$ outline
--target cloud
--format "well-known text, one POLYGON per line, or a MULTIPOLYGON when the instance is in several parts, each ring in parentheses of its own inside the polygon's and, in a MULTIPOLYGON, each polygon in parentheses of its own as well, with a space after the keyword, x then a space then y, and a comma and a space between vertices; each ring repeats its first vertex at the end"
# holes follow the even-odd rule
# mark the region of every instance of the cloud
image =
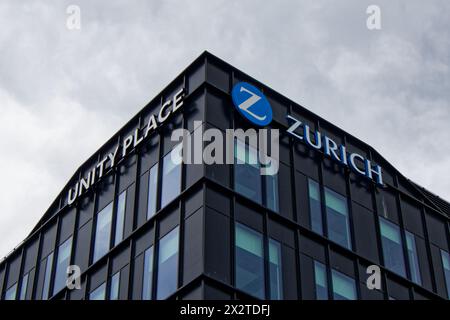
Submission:
POLYGON ((93 1, 11 1, 0 3, 0 136, 2 179, 0 186, 0 257, 4 255, 25 238, 78 166, 135 114, 187 65, 204 50, 208 50, 373 146, 405 175, 442 197, 450 199, 450 155, 445 151, 450 149, 450 60, 450 3, 446 1, 375 1, 281 1, 273 2, 249 1, 108 1, 108 5, 93 1), (381 7, 382 31, 369 31, 366 27, 366 8, 371 3, 381 7), (66 9, 71 3, 81 7, 81 31, 69 31, 66 27, 66 9))

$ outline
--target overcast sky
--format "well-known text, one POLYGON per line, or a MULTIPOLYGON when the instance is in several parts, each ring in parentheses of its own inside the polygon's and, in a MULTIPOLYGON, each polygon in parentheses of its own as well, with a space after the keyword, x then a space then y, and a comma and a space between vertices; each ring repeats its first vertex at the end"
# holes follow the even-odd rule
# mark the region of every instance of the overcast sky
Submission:
POLYGON ((4 256, 25 238, 77 168, 205 49, 370 144, 406 176, 446 199, 450 196, 450 1, 378 1, 298 1, 211 1, 129 1, 0 1, 0 258, 4 256), (368 30, 366 9, 372 3, 381 8, 381 30, 368 30), (81 10, 81 30, 69 30, 66 26, 68 5, 78 5, 81 10))

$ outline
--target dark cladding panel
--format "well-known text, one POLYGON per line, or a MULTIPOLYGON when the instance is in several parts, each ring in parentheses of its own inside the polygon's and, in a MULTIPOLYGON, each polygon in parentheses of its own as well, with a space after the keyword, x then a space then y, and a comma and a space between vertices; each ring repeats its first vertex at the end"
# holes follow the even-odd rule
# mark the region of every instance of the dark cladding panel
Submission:
POLYGON ((278 175, 278 185, 279 207, 279 214, 289 219, 294 220, 293 216, 292 201, 292 194, 291 173, 290 168, 282 163, 280 165, 278 175))
POLYGON ((372 187, 370 181, 364 177, 358 176, 354 173, 350 173, 350 182, 351 180, 350 186, 351 196, 352 200, 356 202, 370 210, 373 210, 374 208, 372 200, 372 187))
POLYGON ((46 229, 43 233, 43 239, 41 251, 41 257, 43 258, 45 257, 54 250, 56 237, 57 226, 58 225, 54 224, 52 226, 46 229))
POLYGON ((422 286, 426 288, 431 291, 432 291, 432 282, 430 270, 430 263, 428 260, 428 254, 425 241, 421 238, 416 236, 415 239, 418 259, 419 261, 419 266, 422 282, 422 286))
POLYGON ((62 216, 60 224, 60 233, 58 243, 59 244, 63 243, 66 240, 71 236, 73 235, 73 233, 75 226, 76 210, 75 208, 71 208, 67 213, 62 216))
POLYGON ((222 130, 225 130, 231 128, 231 112, 233 108, 230 97, 212 90, 208 90, 206 96, 206 103, 207 107, 206 114, 206 121, 212 125, 222 130))
POLYGON ((203 231, 203 209, 200 209, 187 218, 185 222, 184 239, 183 273, 183 284, 185 285, 190 282, 203 273, 204 267, 203 246, 204 242, 203 231))
POLYGON ((136 257, 142 253, 148 248, 153 245, 154 239, 154 233, 153 229, 151 229, 146 231, 136 239, 135 243, 134 256, 135 257, 136 257))
POLYGON ((137 227, 139 227, 143 225, 147 220, 148 197, 149 183, 149 172, 147 172, 141 176, 139 181, 139 194, 137 206, 138 206, 137 211, 137 227))
POLYGON ((98 203, 97 207, 96 212, 99 212, 104 208, 112 201, 113 201, 114 195, 114 185, 115 179, 113 174, 111 174, 104 178, 103 178, 99 184, 98 193, 98 203))
POLYGON ((209 188, 206 188, 206 205, 211 208, 228 216, 230 215, 230 200, 228 196, 218 190, 211 188, 207 187, 209 188))
POLYGON ((187 130, 191 133, 194 131, 194 122, 196 121, 205 122, 205 93, 203 89, 201 92, 197 92, 192 96, 190 98, 186 103, 184 107, 184 117, 186 125, 185 126, 187 130))
POLYGON ((107 280, 107 266, 105 265, 103 265, 94 272, 90 277, 90 281, 89 288, 90 288, 89 292, 91 292, 107 280))
POLYGON ((171 231, 178 225, 179 225, 179 211, 178 207, 174 207, 171 211, 166 213, 165 215, 161 220, 159 224, 159 239, 160 239, 171 231))
POLYGON ((374 213, 365 208, 357 203, 353 202, 352 205, 353 221, 355 236, 356 252, 357 250, 358 254, 378 264, 379 262, 379 255, 377 245, 377 231, 378 226, 376 225, 374 213))
POLYGON ((402 215, 405 228, 409 231, 423 238, 424 236, 424 231, 422 223, 422 219, 421 210, 418 206, 408 201, 404 200, 401 202, 402 210, 402 215))
POLYGON ((304 227, 309 229, 310 227, 309 201, 308 188, 308 181, 306 176, 296 171, 295 176, 296 196, 295 194, 297 213, 297 222, 304 227))
POLYGON ((269 101, 272 108, 273 115, 273 119, 279 123, 283 124, 283 125, 287 126, 288 124, 286 117, 288 112, 289 106, 289 101, 288 101, 280 96, 276 93, 272 91, 270 92, 264 93, 267 98, 269 101))
POLYGON ((29 239, 29 243, 26 247, 25 252, 25 256, 23 266, 23 272, 26 273, 36 265, 36 261, 38 253, 39 245, 39 238, 29 239))
POLYGON ((125 219, 124 232, 124 239, 127 237, 132 233, 133 229, 134 218, 135 194, 136 184, 132 184, 132 185, 128 187, 126 197, 125 219))
POLYGON ((204 298, 210 300, 228 300, 232 299, 232 295, 231 294, 206 283, 204 286, 204 298))
POLYGON ((158 161, 159 153, 158 155, 159 135, 157 134, 152 134, 145 144, 145 146, 141 147, 140 158, 141 163, 140 161, 139 171, 141 175, 147 171, 157 163, 158 161))
POLYGON ((446 235, 448 231, 445 222, 440 218, 431 213, 427 212, 425 216, 426 218, 426 222, 428 230, 428 234, 431 242, 441 248, 448 252, 449 250, 446 235))
POLYGON ((144 254, 140 254, 140 255, 135 258, 137 259, 134 259, 134 268, 132 284, 132 299, 135 300, 141 300, 142 298, 143 283, 144 261, 144 254))
POLYGON ((135 182, 136 178, 137 162, 137 156, 133 154, 134 155, 131 155, 122 162, 118 169, 120 177, 119 178, 119 194, 124 190, 130 185, 135 182))
POLYGON ((300 236, 300 252, 305 254, 322 263, 325 263, 325 249, 323 245, 318 243, 315 241, 305 236, 301 235, 300 236))
POLYGON ((376 194, 377 208, 378 215, 390 220, 399 225, 399 212, 396 197, 393 193, 388 190, 382 189, 378 189, 378 193, 376 194))
POLYGON ((207 82, 208 82, 218 88, 227 93, 228 93, 230 88, 229 89, 230 76, 225 66, 220 66, 217 62, 213 61, 210 60, 212 59, 208 59, 207 64, 206 74, 207 82))
POLYGON ((78 230, 77 243, 75 249, 75 264, 79 266, 82 272, 86 270, 88 266, 89 262, 89 256, 91 245, 92 221, 92 220, 86 224, 78 230))
POLYGON ((217 212, 212 209, 206 208, 205 213, 205 268, 205 273, 214 278, 229 284, 231 283, 230 257, 231 246, 230 239, 230 219, 227 217, 217 212))
POLYGON ((296 250, 292 248, 282 244, 282 260, 283 294, 283 299, 288 300, 294 300, 298 299, 297 286, 297 277, 298 273, 295 271, 299 269, 296 263, 295 251, 296 250))
POLYGON ((200 282, 198 285, 196 285, 183 294, 182 299, 183 300, 202 300, 204 299, 203 292, 203 286, 200 282))
POLYGON ((324 157, 323 164, 323 177, 324 185, 342 194, 346 194, 346 185, 345 178, 346 180, 344 168, 338 164, 330 159, 324 157))
POLYGON ((403 285, 400 284, 396 281, 388 277, 387 280, 387 291, 389 296, 392 297, 397 300, 408 300, 410 299, 409 292, 408 288, 403 285))
POLYGON ((295 248, 295 231, 292 230, 275 221, 269 220, 268 223, 268 235, 269 237, 274 239, 292 248, 295 248))
POLYGON ((320 160, 317 154, 313 151, 308 149, 306 145, 301 143, 297 142, 294 145, 294 161, 295 169, 299 171, 305 175, 314 179, 315 180, 319 180, 319 164, 318 166, 320 160))
POLYGON ((111 259, 111 274, 113 275, 121 269, 125 267, 129 262, 130 256, 130 251, 129 247, 127 247, 123 249, 118 253, 111 259))
POLYGON ((204 194, 203 187, 201 186, 191 190, 187 195, 184 201, 184 212, 185 210, 184 218, 188 217, 195 212, 200 208, 203 206, 204 196, 204 194))
POLYGON ((315 287, 314 264, 314 260, 310 257, 304 254, 300 254, 300 267, 301 273, 300 271, 301 283, 301 298, 304 300, 316 300, 315 287))
POLYGON ((8 272, 6 284, 6 288, 10 288, 13 284, 17 282, 19 278, 20 269, 21 261, 21 256, 20 251, 13 256, 8 257, 8 272))
POLYGON ((263 231, 263 217, 261 213, 256 211, 256 210, 251 209, 250 207, 239 202, 236 202, 235 209, 235 217, 236 221, 244 224, 249 227, 261 232, 263 231))
POLYGON ((355 278, 355 271, 354 264, 353 260, 347 257, 340 253, 336 252, 332 250, 330 253, 330 259, 331 267, 336 270, 349 276, 353 278, 355 278))
POLYGON ((204 82, 205 82, 206 78, 206 72, 204 60, 202 62, 197 64, 189 69, 187 76, 188 88, 188 93, 190 94, 204 82))
POLYGON ((92 194, 88 194, 90 195, 83 196, 80 202, 78 227, 82 226, 93 217, 94 211, 94 195, 92 194))

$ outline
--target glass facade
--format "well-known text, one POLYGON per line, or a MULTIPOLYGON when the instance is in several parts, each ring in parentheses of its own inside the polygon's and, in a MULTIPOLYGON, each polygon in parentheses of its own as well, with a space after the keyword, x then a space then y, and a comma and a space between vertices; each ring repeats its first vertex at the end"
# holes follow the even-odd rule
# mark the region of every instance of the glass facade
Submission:
POLYGON ((144 258, 143 284, 142 295, 142 299, 145 300, 150 300, 152 297, 152 288, 153 266, 153 247, 150 247, 145 251, 144 258))
POLYGON ((235 166, 234 170, 235 186, 235 191, 258 203, 262 203, 262 190, 260 168, 258 161, 258 157, 257 150, 241 141, 237 139, 235 141, 235 166))
POLYGON ((179 241, 179 228, 177 227, 162 238, 159 243, 158 261, 157 282, 157 298, 158 300, 166 298, 177 290, 178 282, 178 263, 179 241))
POLYGON ((325 200, 327 216, 328 234, 329 239, 351 250, 351 242, 349 220, 347 202, 346 198, 331 190, 325 187, 325 200))
POLYGON ((27 290, 28 286, 28 282, 29 274, 27 273, 26 275, 22 277, 21 287, 20 291, 20 295, 19 299, 21 300, 25 300, 26 298, 27 290))
POLYGON ((449 253, 444 251, 445 250, 441 250, 441 256, 444 273, 444 275, 446 286, 447 292, 447 296, 450 300, 450 257, 449 253))
POLYGON ((323 230, 322 213, 320 197, 320 188, 318 183, 311 179, 308 179, 309 203, 310 215, 311 225, 311 229, 318 234, 323 235, 323 230))
POLYGON ((14 300, 16 299, 17 287, 17 283, 7 289, 4 297, 4 300, 14 300))
POLYGON ((119 299, 119 295, 120 277, 121 274, 120 271, 118 272, 112 276, 111 280, 110 289, 110 300, 117 300, 119 299))
POLYGON ((117 207, 116 221, 115 228, 115 238, 114 245, 116 245, 122 241, 124 232, 125 215, 126 205, 126 200, 127 192, 125 191, 119 195, 117 207))
POLYGON ((421 285, 422 282, 421 279, 419 264, 416 246, 415 238, 413 234, 407 231, 405 231, 405 235, 406 239, 408 258, 410 270, 411 280, 417 284, 421 285))
POLYGON ((323 264, 317 261, 314 261, 314 265, 315 287, 315 296, 317 300, 328 300, 328 279, 327 275, 326 268, 323 264))
POLYGON ((106 283, 103 283, 89 294, 89 300, 105 300, 106 296, 106 283))
POLYGON ((149 170, 148 192, 147 216, 147 219, 149 219, 156 213, 157 203, 157 196, 158 174, 158 164, 156 164, 149 170))
POLYGON ((181 163, 180 150, 181 145, 179 145, 163 158, 162 178, 161 201, 161 208, 165 207, 166 205, 178 196, 181 190, 181 163))
POLYGON ((262 204, 271 210, 277 212, 279 211, 279 179, 278 174, 270 175, 261 175, 261 166, 259 162, 258 151, 257 149, 235 138, 234 164, 234 188, 236 192, 258 203, 262 204))
POLYGON ((56 293, 66 286, 67 272, 67 268, 70 263, 70 259, 72 244, 72 237, 71 237, 60 245, 57 252, 57 261, 55 274, 54 287, 53 292, 56 293))
POLYGON ((400 228, 396 225, 380 217, 380 229, 381 233, 382 243, 384 262, 385 267, 394 272, 404 277, 406 276, 405 264, 400 228))
POLYGON ((137 127, 144 128, 161 103, 173 96, 173 92, 185 85, 186 104, 122 159, 120 150, 114 170, 105 170, 101 181, 69 205, 66 187, 24 243, 0 263, 1 298, 30 299, 160 299, 169 298, 244 299, 249 297, 275 299, 445 299, 450 297, 449 222, 445 201, 418 191, 417 187, 394 169, 374 150, 357 139, 258 83, 272 105, 274 121, 270 128, 280 129, 280 171, 274 176, 261 175, 257 149, 233 139, 235 165, 180 165, 171 161, 173 144, 169 132, 180 127, 193 131, 193 121, 200 120, 204 126, 222 130, 252 128, 232 106, 230 94, 231 84, 241 81, 254 82, 243 74, 209 55, 207 59, 199 60, 148 105, 76 171, 76 176, 86 178, 99 159, 114 151, 118 141, 134 133, 137 127), (357 152, 382 167, 384 186, 380 187, 364 178, 342 169, 337 163, 299 141, 286 136, 289 113, 311 128, 317 128, 345 146, 348 153, 357 152), (365 286, 367 265, 385 265, 381 290, 367 290, 365 286), (65 286, 65 268, 68 263, 80 266, 83 281, 81 290, 68 290, 65 286))
POLYGON ((351 278, 335 270, 332 270, 332 278, 333 298, 336 300, 356 300, 357 296, 356 287, 354 279, 351 278))
POLYGON ((269 239, 269 268, 270 290, 270 299, 275 300, 279 300, 283 299, 283 289, 282 266, 282 262, 281 255, 282 257, 281 247, 280 243, 273 239, 269 239))
POLYGON ((110 247, 111 228, 113 207, 111 203, 108 205, 97 214, 96 230, 95 237, 94 254, 93 258, 94 262, 105 255, 109 251, 110 247))
POLYGON ((51 277, 52 273, 53 257, 53 252, 47 256, 45 266, 45 271, 43 288, 42 295, 42 299, 46 300, 47 299, 49 298, 50 290, 51 277))

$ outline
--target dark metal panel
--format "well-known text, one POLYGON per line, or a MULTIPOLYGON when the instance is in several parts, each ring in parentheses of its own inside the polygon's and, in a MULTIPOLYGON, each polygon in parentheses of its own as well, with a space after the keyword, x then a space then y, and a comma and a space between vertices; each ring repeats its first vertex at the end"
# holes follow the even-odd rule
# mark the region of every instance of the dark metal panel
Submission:
POLYGON ((374 213, 370 211, 362 206, 352 201, 352 208, 354 227, 356 251, 360 255, 378 264, 380 263, 379 255, 379 251, 377 245, 377 229, 378 227, 375 220, 374 213))
POLYGON ((205 273, 210 276, 221 281, 229 284, 231 282, 230 257, 231 246, 230 243, 230 221, 229 217, 223 215, 209 208, 205 208, 205 245, 205 273))
POLYGON ((203 254, 204 235, 203 233, 204 227, 203 223, 204 217, 203 209, 199 209, 185 220, 183 252, 183 268, 182 273, 183 285, 185 285, 203 273, 204 269, 204 258, 203 254))

